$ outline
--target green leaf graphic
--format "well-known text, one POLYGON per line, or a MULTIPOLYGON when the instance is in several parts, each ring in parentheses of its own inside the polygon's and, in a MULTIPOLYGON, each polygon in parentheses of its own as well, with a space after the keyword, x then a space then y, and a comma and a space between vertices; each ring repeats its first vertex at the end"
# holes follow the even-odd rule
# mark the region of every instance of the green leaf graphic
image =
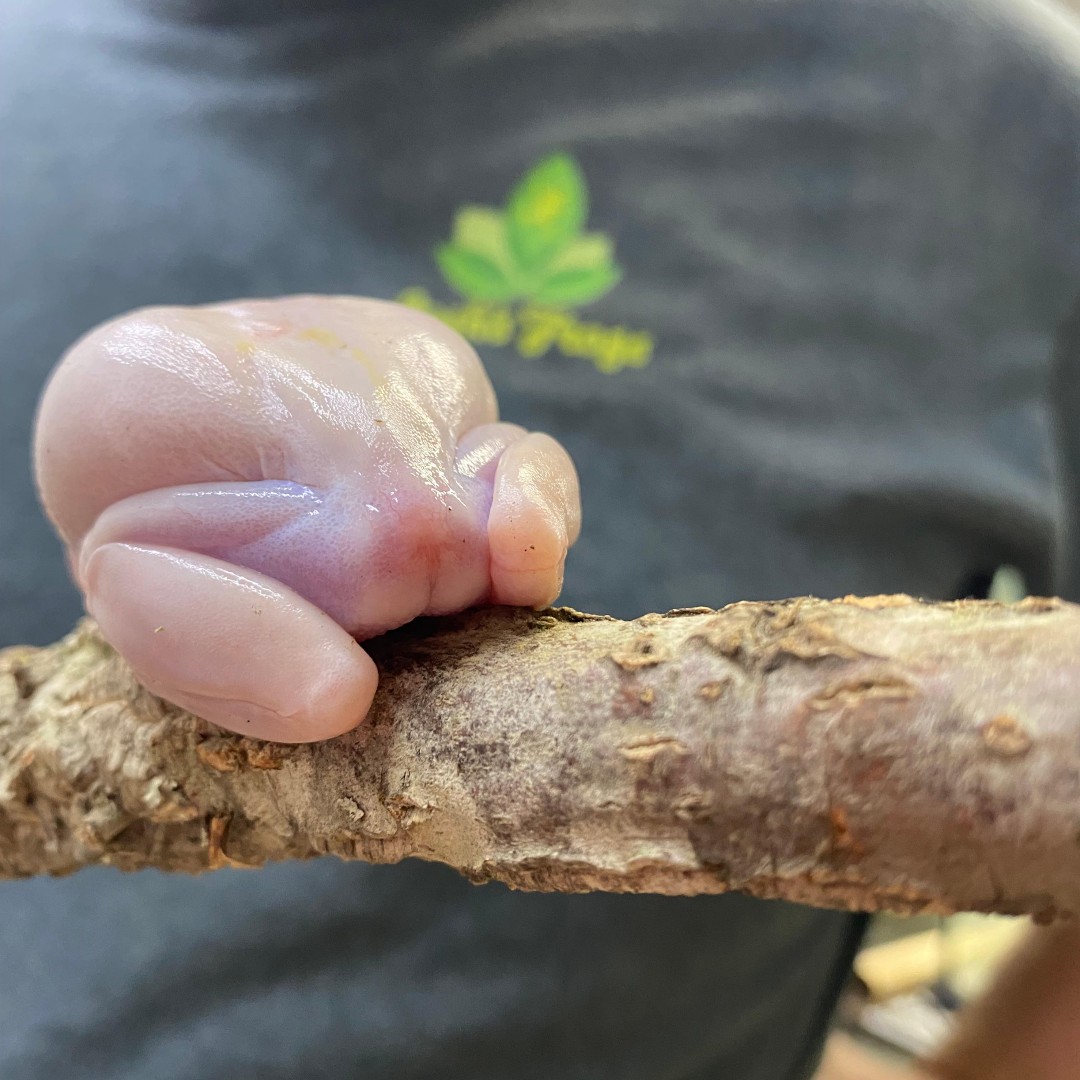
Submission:
POLYGON ((464 206, 458 210, 454 219, 453 240, 455 247, 485 256, 505 272, 510 272, 513 262, 508 243, 505 216, 501 211, 482 206, 464 206))
POLYGON ((451 242, 436 247, 435 258, 447 282, 467 299, 497 301, 507 300, 514 295, 514 286, 502 269, 491 259, 474 251, 467 250, 451 242))
POLYGON ((507 233, 510 249, 518 265, 525 270, 533 270, 547 263, 579 232, 587 216, 587 192, 584 179, 576 163, 567 154, 557 153, 543 159, 518 182, 510 193, 506 214, 507 233))
POLYGON ((571 269, 592 269, 612 265, 613 246, 609 237, 600 233, 586 233, 570 241, 551 262, 548 268, 549 273, 571 269))
POLYGON ((612 262, 612 243, 606 235, 598 233, 587 233, 569 242, 551 263, 543 277, 530 292, 536 302, 559 306, 579 306, 597 299, 613 287, 621 279, 621 270, 612 262))
POLYGON ((586 304, 602 296, 617 284, 622 275, 619 267, 609 264, 592 268, 559 270, 548 277, 541 287, 533 292, 532 299, 537 303, 560 307, 574 307, 586 304))
POLYGON ((436 248, 434 256, 448 284, 468 300, 506 302, 524 298, 555 307, 577 307, 599 298, 621 279, 621 270, 614 261, 612 240, 602 233, 581 233, 587 216, 587 192, 584 179, 575 161, 565 153, 554 153, 540 161, 512 188, 505 211, 477 205, 464 206, 455 214, 451 241, 436 248))

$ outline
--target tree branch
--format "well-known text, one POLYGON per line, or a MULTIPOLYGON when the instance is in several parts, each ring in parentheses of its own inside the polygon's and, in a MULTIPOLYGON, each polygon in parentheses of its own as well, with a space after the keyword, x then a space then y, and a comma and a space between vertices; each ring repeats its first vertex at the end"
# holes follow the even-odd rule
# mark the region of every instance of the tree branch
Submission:
POLYGON ((1039 919, 1080 912, 1080 608, 1052 600, 923 604, 899 596, 827 602, 809 599, 650 615, 631 623, 564 610, 541 613, 496 609, 416 623, 368 645, 383 674, 370 720, 348 736, 317 745, 284 746, 228 735, 173 708, 142 689, 88 621, 57 645, 0 652, 0 876, 66 873, 92 863, 189 871, 327 854, 389 863, 410 856, 443 861, 477 882, 494 879, 522 889, 641 891, 686 894, 735 890, 827 906, 942 912, 963 909, 1035 914, 1039 919))

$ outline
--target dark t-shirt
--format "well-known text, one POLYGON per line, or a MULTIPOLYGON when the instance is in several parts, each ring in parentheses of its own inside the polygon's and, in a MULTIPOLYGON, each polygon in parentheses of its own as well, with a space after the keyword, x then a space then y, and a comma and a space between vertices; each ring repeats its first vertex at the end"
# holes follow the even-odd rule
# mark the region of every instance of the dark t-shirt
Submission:
MULTIPOLYGON (((1001 0, 925 4, 862 0, 353 0, 7 0, 0 46, 2 285, 0 312, 0 643, 44 642, 64 633, 80 612, 57 545, 36 507, 27 462, 33 402, 60 350, 88 326, 131 307, 305 291, 398 296, 441 313, 477 342, 509 419, 558 436, 578 461, 587 515, 567 572, 566 602, 619 615, 755 597, 900 591, 945 598, 1003 562, 1020 566, 1034 592, 1053 588, 1051 548, 1060 515, 1045 391, 1053 333, 1079 287, 1080 43, 1068 16, 1049 5, 1001 0)), ((195 878, 89 870, 70 878, 0 884, 0 1075, 6 1080, 270 1080, 363 1077, 369 1080, 793 1080, 809 1076, 859 928, 855 917, 748 899, 530 895, 469 885, 438 865, 374 867, 325 861, 195 878)))

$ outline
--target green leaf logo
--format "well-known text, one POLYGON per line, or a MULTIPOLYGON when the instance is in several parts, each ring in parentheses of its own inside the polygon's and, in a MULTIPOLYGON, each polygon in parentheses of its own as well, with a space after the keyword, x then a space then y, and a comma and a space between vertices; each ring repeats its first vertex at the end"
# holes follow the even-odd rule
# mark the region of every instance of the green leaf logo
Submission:
POLYGON ((587 195, 583 176, 575 162, 567 154, 554 154, 542 160, 519 181, 510 194, 506 211, 510 246, 520 266, 528 268, 542 267, 579 232, 587 216, 587 195))
POLYGON ((451 240, 436 247, 435 259, 447 283, 468 300, 500 302, 522 299, 553 307, 574 307, 593 302, 611 289, 621 279, 621 271, 613 259, 611 240, 603 233, 582 233, 588 210, 587 189, 580 168, 568 154, 556 152, 540 161, 513 187, 504 210, 469 205, 456 212, 451 240))
POLYGON ((580 306, 598 298, 610 290, 621 279, 621 271, 612 260, 611 243, 607 235, 592 233, 571 240, 549 264, 547 274, 531 298, 538 303, 554 306, 580 306))

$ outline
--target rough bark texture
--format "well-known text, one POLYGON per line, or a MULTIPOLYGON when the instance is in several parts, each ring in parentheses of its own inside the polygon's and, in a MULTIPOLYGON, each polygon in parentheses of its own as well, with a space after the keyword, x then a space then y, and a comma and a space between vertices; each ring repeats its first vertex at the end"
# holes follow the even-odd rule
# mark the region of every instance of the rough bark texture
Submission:
POLYGON ((1059 602, 922 604, 903 597, 738 604, 717 612, 697 608, 625 622, 563 610, 541 613, 497 609, 415 624, 370 645, 384 675, 368 723, 349 736, 317 745, 281 746, 225 734, 151 697, 87 622, 56 646, 0 652, 0 875, 64 874, 91 863, 192 871, 327 854, 385 862, 413 856, 444 861, 477 882, 493 879, 524 889, 645 891, 684 894, 738 890, 821 905, 868 909, 1027 912, 1046 919, 1080 910, 1080 608, 1059 602))

